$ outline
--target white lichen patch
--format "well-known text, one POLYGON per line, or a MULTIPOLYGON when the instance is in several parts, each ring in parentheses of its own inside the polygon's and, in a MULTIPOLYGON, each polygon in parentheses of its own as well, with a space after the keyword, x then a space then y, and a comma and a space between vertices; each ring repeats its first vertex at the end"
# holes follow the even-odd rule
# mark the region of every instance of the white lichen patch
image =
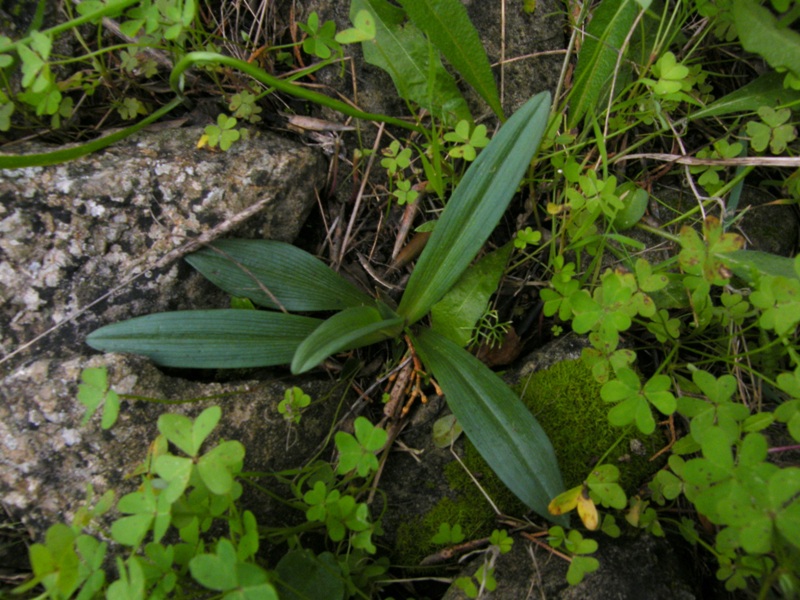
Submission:
POLYGON ((81 436, 79 430, 75 429, 65 429, 61 431, 61 436, 66 446, 72 446, 80 442, 81 436))

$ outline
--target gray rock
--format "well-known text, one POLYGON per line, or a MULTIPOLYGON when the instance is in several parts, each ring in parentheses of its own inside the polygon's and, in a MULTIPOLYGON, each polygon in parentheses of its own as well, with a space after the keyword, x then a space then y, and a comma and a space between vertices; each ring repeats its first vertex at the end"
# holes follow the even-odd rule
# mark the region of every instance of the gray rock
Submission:
POLYGON ((79 351, 76 344, 97 326, 135 315, 188 307, 214 307, 205 297, 214 286, 203 284, 178 258, 196 246, 196 240, 208 241, 224 233, 245 237, 294 240, 314 202, 314 188, 324 185, 324 160, 310 149, 266 133, 221 153, 194 148, 203 131, 199 127, 144 134, 77 161, 54 167, 7 170, 0 181, 0 345, 3 369, 26 356, 65 356, 79 351), (55 327, 60 328, 35 349, 27 345, 55 327), (113 303, 97 302, 111 291, 113 303))
MULTIPOLYGON (((484 44, 490 63, 497 66, 503 58, 506 62, 502 67, 493 66, 499 88, 502 81, 503 108, 509 115, 536 93, 545 90, 555 91, 564 55, 557 52, 565 47, 563 9, 556 0, 538 0, 535 12, 530 14, 523 11, 521 2, 508 5, 505 16, 505 39, 502 43, 500 4, 478 0, 464 0, 467 11, 484 44)), ((353 100, 365 111, 405 117, 409 113, 404 101, 399 98, 390 76, 377 67, 364 64, 360 45, 349 45, 345 52, 352 57, 357 80, 357 95, 353 100)), ((313 0, 305 3, 305 10, 298 12, 298 18, 305 19, 310 12, 317 11, 322 20, 335 20, 338 31, 352 26, 349 17, 349 4, 330 0, 313 0)), ((317 74, 321 81, 351 98, 353 94, 350 76, 342 78, 335 69, 324 69, 317 74)), ((489 109, 464 83, 461 87, 467 98, 476 119, 484 115, 489 109)))
MULTIPOLYGON (((554 0, 537 0, 534 13, 526 13, 522 7, 523 2, 505 3, 505 41, 502 35, 501 3, 478 0, 464 0, 470 18, 478 31, 486 49, 491 64, 498 65, 494 68, 498 85, 501 90, 504 110, 507 115, 511 114, 533 95, 544 90, 555 91, 564 59, 563 50, 566 46, 563 6, 554 0), (506 62, 500 66, 501 59, 506 62), (503 42, 505 47, 501 53, 503 42)), ((475 112, 476 117, 481 113, 475 112)))
MULTIPOLYGON (((112 488, 119 497, 138 486, 138 478, 126 479, 145 459, 149 444, 158 434, 156 426, 158 416, 166 412, 196 417, 203 409, 215 404, 222 407, 222 420, 208 441, 239 440, 246 448, 244 471, 272 472, 302 466, 319 448, 335 416, 337 402, 316 402, 304 413, 300 425, 289 426, 276 409, 287 388, 297 384, 316 401, 329 395, 331 382, 308 378, 288 382, 271 379, 223 383, 199 383, 163 374, 147 360, 140 357, 112 354, 66 359, 42 359, 31 362, 4 379, 0 394, 0 443, 2 447, 0 487, 3 506, 14 520, 23 522, 34 539, 41 540, 46 529, 55 522, 69 522, 86 498, 87 484, 91 484, 98 495, 112 488), (80 425, 84 410, 74 397, 82 368, 106 366, 113 389, 121 394, 165 400, 192 400, 184 404, 169 406, 153 402, 123 400, 119 421, 108 431, 101 430, 98 415, 85 426, 80 425)), ((282 506, 266 495, 255 493, 244 497, 244 506, 252 509, 261 525, 282 525, 301 515, 282 506)), ((286 494, 268 477, 260 482, 275 492, 286 494)))
MULTIPOLYGON (((229 299, 179 260, 184 253, 223 234, 290 241, 296 237, 315 200, 314 189, 325 184, 324 158, 303 146, 266 133, 235 145, 227 153, 195 149, 202 128, 144 133, 92 156, 61 166, 5 171, 0 182, 0 325, 0 376, 0 498, 12 517, 26 524, 35 538, 40 540, 47 526, 70 517, 84 497, 89 482, 99 494, 110 488, 126 491, 125 477, 143 458, 154 435, 157 416, 166 410, 161 404, 126 403, 117 426, 105 433, 96 423, 80 427, 83 409, 75 399, 80 371, 87 366, 108 366, 114 387, 120 392, 170 400, 234 393, 216 402, 223 406, 224 438, 242 440, 248 452, 246 469, 271 471, 301 464, 321 438, 311 432, 315 426, 327 432, 333 417, 331 403, 321 403, 302 424, 310 431, 290 431, 275 409, 288 383, 259 382, 202 384, 164 375, 141 358, 95 354, 83 343, 87 334, 99 326, 143 314, 173 309, 227 307, 229 299)), ((312 398, 325 394, 330 385, 309 381, 312 398)), ((172 409, 196 415, 208 401, 172 409)), ((268 513, 272 503, 264 501, 261 514, 268 513)))

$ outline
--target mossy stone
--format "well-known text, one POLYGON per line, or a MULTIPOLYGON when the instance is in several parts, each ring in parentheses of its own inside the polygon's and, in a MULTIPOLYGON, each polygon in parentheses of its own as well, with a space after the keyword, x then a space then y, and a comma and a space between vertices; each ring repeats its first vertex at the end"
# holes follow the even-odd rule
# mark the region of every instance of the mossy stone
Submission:
POLYGON ((580 484, 586 477, 593 466, 602 458, 604 463, 616 465, 621 472, 620 482, 627 494, 633 494, 658 470, 660 463, 649 459, 667 443, 660 430, 647 437, 633 427, 623 429, 610 425, 607 415, 611 406, 600 398, 600 386, 582 360, 571 360, 558 363, 546 370, 536 372, 521 381, 516 389, 550 438, 567 488, 580 484))
MULTIPOLYGON (((567 360, 523 378, 515 388, 551 439, 567 488, 580 485, 596 462, 608 452, 603 462, 616 465, 620 469, 622 486, 629 495, 634 494, 661 467, 659 462, 648 459, 667 443, 659 431, 646 437, 633 428, 626 430, 609 425, 607 416, 610 406, 600 398, 600 385, 594 379, 589 368, 580 360, 567 360)), ((440 523, 460 524, 468 540, 488 536, 497 525, 492 507, 457 460, 445 466, 444 473, 455 496, 443 498, 427 513, 402 525, 398 530, 394 559, 405 565, 418 564, 421 559, 440 549, 429 540, 438 532, 440 523)), ((502 513, 512 515, 524 515, 528 510, 505 486, 488 466, 471 443, 465 441, 462 461, 502 513)))

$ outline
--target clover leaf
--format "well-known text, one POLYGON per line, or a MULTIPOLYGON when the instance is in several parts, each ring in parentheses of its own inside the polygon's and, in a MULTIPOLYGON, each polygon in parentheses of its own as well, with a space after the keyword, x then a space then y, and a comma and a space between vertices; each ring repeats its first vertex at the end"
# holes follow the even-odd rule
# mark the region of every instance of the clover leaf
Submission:
POLYGON ((164 414, 159 417, 157 424, 159 431, 173 444, 189 456, 196 457, 200 448, 210 433, 215 428, 221 417, 221 409, 217 406, 213 406, 206 409, 193 421, 186 416, 174 414, 164 414))
POLYGON ((213 148, 219 145, 220 149, 224 151, 228 150, 234 142, 240 139, 242 133, 238 130, 234 129, 237 124, 237 119, 233 117, 223 114, 218 114, 217 125, 209 125, 205 127, 205 135, 209 146, 213 148))
POLYGON ((651 404, 664 414, 669 415, 675 411, 677 404, 675 397, 668 391, 671 384, 669 378, 664 375, 657 375, 652 378, 642 387, 639 377, 632 369, 625 367, 618 370, 617 379, 606 382, 601 389, 601 398, 607 402, 617 402, 616 406, 611 409, 608 416, 609 420, 613 425, 622 426, 635 422, 638 428, 642 433, 649 434, 655 430, 655 422, 650 405, 651 404))
POLYGON ((302 410, 310 405, 311 399, 309 395, 305 394, 301 388, 294 386, 285 390, 284 399, 278 404, 278 412, 288 421, 295 424, 299 424, 302 416, 302 410))
POLYGON ((378 460, 374 453, 383 448, 386 443, 388 435, 386 431, 373 425, 365 417, 358 417, 354 422, 355 436, 344 432, 337 432, 335 436, 335 442, 340 454, 337 469, 338 474, 345 474, 355 470, 360 477, 366 477, 370 472, 378 470, 378 460))
POLYGON ((171 501, 166 494, 157 494, 150 482, 146 480, 140 490, 123 496, 116 507, 120 512, 130 515, 117 520, 112 524, 111 531, 112 538, 118 543, 134 547, 139 546, 149 530, 153 528, 153 540, 158 543, 166 532, 171 520, 171 501))
POLYGON ((477 125, 470 134, 470 124, 467 120, 462 120, 457 123, 454 132, 449 132, 444 135, 444 140, 456 144, 448 153, 448 156, 455 158, 462 158, 466 161, 473 161, 477 156, 476 148, 481 148, 488 145, 489 139, 486 134, 487 130, 485 125, 477 125))
POLYGON ((791 116, 791 110, 787 108, 776 110, 768 106, 761 106, 757 112, 763 122, 749 121, 746 126, 746 130, 751 139, 751 145, 757 152, 762 152, 769 146, 772 154, 782 154, 786 149, 787 145, 797 138, 797 132, 794 126, 787 123, 791 116))
POLYGON ((206 588, 217 591, 225 592, 223 598, 233 600, 278 600, 278 595, 274 587, 270 584, 267 572, 257 565, 240 561, 237 555, 236 550, 230 540, 220 539, 217 545, 215 554, 200 554, 192 558, 189 564, 190 571, 194 579, 206 588))
POLYGON ((456 524, 452 526, 448 523, 441 523, 438 532, 431 538, 431 542, 435 544, 447 545, 452 544, 457 544, 464 540, 465 536, 460 525, 456 524))
POLYGON ((85 425, 101 405, 103 406, 103 414, 101 422, 102 429, 109 429, 117 420, 120 407, 119 395, 109 387, 106 368, 86 368, 81 373, 82 382, 79 386, 77 398, 87 409, 80 424, 85 425))

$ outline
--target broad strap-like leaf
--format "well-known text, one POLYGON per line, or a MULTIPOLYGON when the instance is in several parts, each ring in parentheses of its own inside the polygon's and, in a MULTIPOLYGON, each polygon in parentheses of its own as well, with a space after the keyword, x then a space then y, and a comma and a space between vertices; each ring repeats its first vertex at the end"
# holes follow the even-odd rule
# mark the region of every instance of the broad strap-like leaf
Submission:
POLYGON ((345 309, 325 321, 307 338, 298 347, 291 364, 292 373, 298 374, 310 370, 335 353, 369 345, 398 336, 402 331, 404 324, 402 317, 384 318, 376 307, 363 306, 345 309))
POLYGON ((578 56, 573 85, 570 95, 570 105, 568 121, 568 128, 576 127, 587 113, 595 113, 604 92, 608 91, 620 52, 640 8, 634 0, 604 0, 592 12, 592 17, 586 29, 586 35, 578 56))
POLYGON ((258 305, 270 308, 280 308, 273 300, 277 299, 287 311, 319 311, 338 310, 372 303, 372 299, 312 255, 287 243, 270 240, 223 239, 215 241, 207 247, 186 257, 187 261, 204 276, 229 294, 248 298, 258 305))
POLYGON ((470 166, 446 206, 410 278, 397 312, 412 324, 424 316, 456 282, 477 254, 499 221, 517 190, 546 129, 550 104, 550 92, 542 92, 529 100, 504 124, 488 145, 470 166))
POLYGON ((516 496, 539 515, 560 524, 566 524, 566 518, 556 518, 548 513, 547 507, 551 499, 564 491, 562 479, 551 442, 535 418, 503 380, 468 352, 434 331, 425 329, 414 338, 415 348, 426 367, 430 370, 444 392, 447 403, 470 440, 495 473, 516 496))
POLYGON ((186 311, 156 313, 105 326, 88 335, 87 343, 95 349, 107 352, 123 352, 144 355, 163 366, 193 368, 240 368, 270 366, 290 363, 299 344, 323 322, 318 319, 267 311, 225 309, 221 310, 186 311))
POLYGON ((390 75, 397 90, 402 98, 416 103, 447 123, 454 126, 460 120, 473 121, 469 109, 453 78, 444 67, 438 55, 424 35, 413 23, 405 23, 405 12, 385 0, 350 0, 350 20, 355 23, 357 12, 364 10, 369 12, 376 24, 376 34, 374 39, 363 42, 362 47, 365 61, 382 69, 390 75))
POLYGON ((478 33, 472 24, 461 0, 399 0, 413 23, 428 36, 431 41, 463 78, 468 83, 479 93, 499 118, 505 119, 491 67, 478 33))

